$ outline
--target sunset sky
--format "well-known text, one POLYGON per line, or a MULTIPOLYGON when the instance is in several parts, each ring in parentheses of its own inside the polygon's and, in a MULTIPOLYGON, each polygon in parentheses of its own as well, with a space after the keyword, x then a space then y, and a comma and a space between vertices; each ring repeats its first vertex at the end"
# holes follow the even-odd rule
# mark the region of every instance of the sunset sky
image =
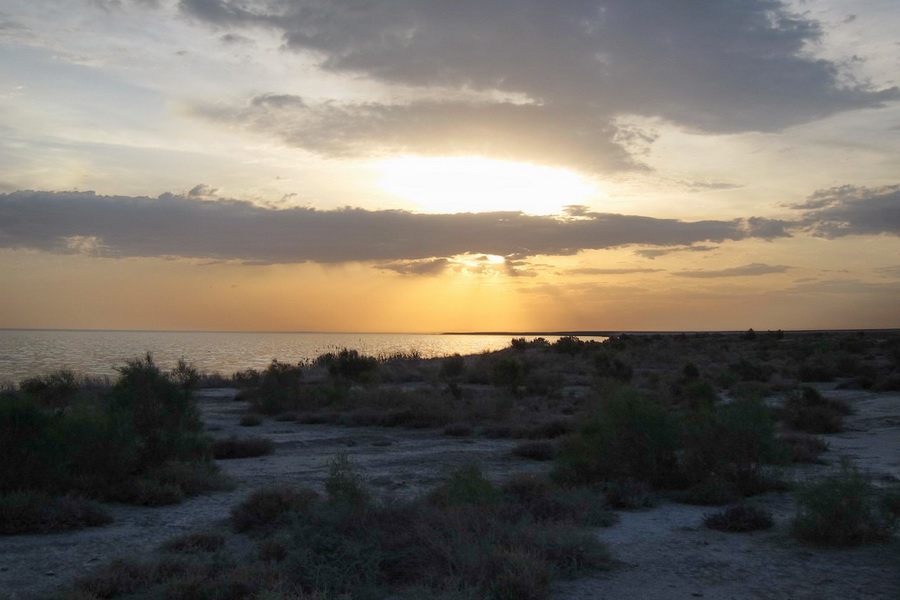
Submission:
POLYGON ((0 0, 0 327, 290 331, 661 330, 900 328, 900 6, 894 0, 185 0, 0 0))

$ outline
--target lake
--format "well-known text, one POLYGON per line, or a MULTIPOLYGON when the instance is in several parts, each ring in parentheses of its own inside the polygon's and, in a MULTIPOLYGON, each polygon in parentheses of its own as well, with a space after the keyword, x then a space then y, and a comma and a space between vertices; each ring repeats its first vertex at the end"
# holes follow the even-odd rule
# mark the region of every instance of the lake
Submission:
MULTIPOLYGON (((264 369, 273 359, 290 363, 310 360, 324 353, 349 348, 365 354, 377 356, 403 352, 417 352, 424 358, 450 355, 456 353, 466 355, 501 349, 509 345, 513 335, 378 334, 370 333, 277 333, 219 332, 96 331, 47 330, 0 330, 0 383, 15 383, 26 377, 64 369, 91 376, 116 375, 116 368, 129 359, 152 353, 157 364, 166 369, 173 367, 181 357, 203 372, 227 375, 248 368, 264 369)), ((558 336, 545 336, 550 342, 555 341, 558 336)), ((603 336, 584 339, 604 340, 603 336)))

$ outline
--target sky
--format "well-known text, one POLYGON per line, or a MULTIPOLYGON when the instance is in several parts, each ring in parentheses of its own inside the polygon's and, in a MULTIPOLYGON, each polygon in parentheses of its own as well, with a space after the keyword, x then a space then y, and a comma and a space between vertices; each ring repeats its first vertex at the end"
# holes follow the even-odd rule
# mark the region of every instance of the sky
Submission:
POLYGON ((900 5, 891 0, 323 0, 0 0, 0 328, 31 328, 377 332, 900 328, 900 5))

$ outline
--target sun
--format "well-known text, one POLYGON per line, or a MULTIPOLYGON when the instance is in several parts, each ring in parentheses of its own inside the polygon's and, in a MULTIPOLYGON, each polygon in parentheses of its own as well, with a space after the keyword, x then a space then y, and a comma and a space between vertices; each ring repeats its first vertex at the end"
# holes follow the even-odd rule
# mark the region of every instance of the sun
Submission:
POLYGON ((476 157, 403 157, 378 162, 377 169, 381 173, 380 184, 385 190, 415 204, 423 211, 441 213, 517 211, 538 215, 560 214, 565 205, 584 204, 597 192, 590 183, 580 175, 564 169, 476 157))

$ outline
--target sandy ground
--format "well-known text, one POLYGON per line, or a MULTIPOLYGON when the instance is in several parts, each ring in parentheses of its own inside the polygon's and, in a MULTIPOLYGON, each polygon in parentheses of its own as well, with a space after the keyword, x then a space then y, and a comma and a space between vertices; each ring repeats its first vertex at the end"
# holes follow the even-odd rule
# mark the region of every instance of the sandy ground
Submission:
MULTIPOLYGON (((205 422, 212 435, 266 435, 276 441, 276 453, 265 457, 220 462, 223 470, 238 480, 235 490, 195 498, 176 506, 152 508, 109 505, 115 521, 109 526, 68 533, 0 537, 0 598, 15 600, 44 598, 78 576, 119 556, 147 556, 167 539, 195 530, 226 530, 229 509, 255 490, 279 482, 320 488, 330 459, 338 452, 347 451, 369 484, 384 495, 410 496, 434 485, 447 470, 465 460, 477 459, 491 478, 499 481, 517 472, 546 470, 549 465, 512 457, 509 451, 517 441, 446 437, 432 431, 339 427, 266 421, 261 427, 247 428, 236 425, 245 407, 230 400, 228 392, 207 391, 202 401, 205 422)), ((557 600, 599 599, 672 600, 697 598, 716 599, 900 599, 900 541, 849 549, 820 549, 803 545, 788 535, 794 508, 790 493, 770 493, 753 500, 773 512, 776 524, 771 530, 748 534, 727 534, 703 528, 702 517, 713 509, 668 503, 643 511, 622 511, 617 525, 596 531, 623 566, 610 573, 558 584, 553 591, 557 600)), ((794 478, 817 477, 835 468, 841 457, 849 457, 883 483, 900 481, 900 395, 842 391, 828 393, 850 401, 858 413, 847 419, 847 431, 826 437, 831 447, 824 457, 832 464, 792 468, 794 478)))

